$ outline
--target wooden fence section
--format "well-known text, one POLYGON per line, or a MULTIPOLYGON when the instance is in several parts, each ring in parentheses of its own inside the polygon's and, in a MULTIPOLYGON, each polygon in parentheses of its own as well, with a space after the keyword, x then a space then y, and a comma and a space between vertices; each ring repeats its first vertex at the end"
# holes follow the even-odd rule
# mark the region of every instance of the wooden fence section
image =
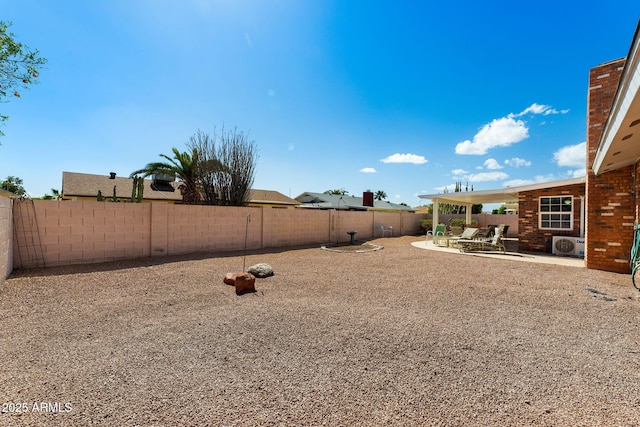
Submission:
MULTIPOLYGON (((266 207, 231 207, 175 205, 160 203, 144 204, 31 200, 21 201, 13 200, 13 268, 24 268, 65 265, 205 252, 217 253, 244 249, 257 249, 343 242, 349 241, 348 231, 358 231, 356 239, 365 240, 380 236, 378 226, 393 227, 393 236, 419 234, 419 222, 425 216, 412 213, 364 212, 328 210, 282 209, 266 207)), ((0 228, 0 250, 5 239, 0 228)))

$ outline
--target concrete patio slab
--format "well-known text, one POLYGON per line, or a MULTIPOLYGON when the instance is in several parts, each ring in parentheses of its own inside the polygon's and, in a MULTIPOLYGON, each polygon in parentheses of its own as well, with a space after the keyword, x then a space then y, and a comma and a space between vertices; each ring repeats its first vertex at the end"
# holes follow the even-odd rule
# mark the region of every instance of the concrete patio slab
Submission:
POLYGON ((506 239, 506 244, 507 250, 504 254, 492 251, 462 252, 456 248, 439 246, 435 244, 430 239, 412 242, 412 246, 423 249, 460 255, 484 257, 498 259, 508 259, 527 262, 551 264, 585 268, 584 258, 558 256, 545 254, 518 253, 516 249, 517 247, 517 239, 506 239))

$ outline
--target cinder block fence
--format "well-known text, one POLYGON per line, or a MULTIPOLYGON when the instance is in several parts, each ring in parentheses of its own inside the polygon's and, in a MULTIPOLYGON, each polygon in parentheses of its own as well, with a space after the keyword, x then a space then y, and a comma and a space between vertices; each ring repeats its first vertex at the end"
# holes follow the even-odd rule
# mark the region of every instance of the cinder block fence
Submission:
POLYGON ((273 248, 349 241, 348 231, 357 230, 357 239, 364 240, 379 236, 378 225, 393 226, 394 236, 419 234, 419 222, 425 216, 412 213, 363 212, 327 210, 283 209, 264 207, 231 207, 175 205, 161 203, 139 204, 123 203, 51 201, 40 200, 12 201, 13 216, 6 214, 12 208, 5 198, 0 206, 0 244, 0 261, 7 266, 4 278, 15 268, 47 267, 65 265, 206 252, 217 253, 245 249, 256 249, 273 248))

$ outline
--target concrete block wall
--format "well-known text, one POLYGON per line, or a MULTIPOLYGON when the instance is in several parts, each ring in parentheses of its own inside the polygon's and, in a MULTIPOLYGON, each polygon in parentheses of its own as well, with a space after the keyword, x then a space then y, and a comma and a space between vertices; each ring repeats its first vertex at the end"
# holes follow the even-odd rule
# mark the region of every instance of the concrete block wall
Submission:
POLYGON ((333 236, 332 242, 346 242, 350 241, 350 236, 347 232, 352 231, 356 231, 359 233, 354 238, 358 240, 365 240, 373 238, 373 221, 374 217, 373 212, 341 211, 335 211, 335 221, 333 229, 335 232, 333 236))
POLYGON ((13 269, 13 257, 12 253, 13 245, 13 239, 12 204, 12 200, 5 197, 0 197, 0 284, 10 275, 13 269))
POLYGON ((629 166, 596 176, 591 168, 605 124, 609 115, 622 72, 625 60, 621 59, 603 64, 590 70, 589 82, 587 129, 587 162, 586 201, 588 208, 586 228, 586 237, 587 247, 585 255, 585 264, 587 268, 626 273, 630 272, 628 264, 633 237, 633 225, 636 215, 637 200, 634 185, 635 166, 629 166))
MULTIPOLYGON (((152 204, 154 231, 161 230, 161 223, 166 222, 167 238, 167 247, 166 254, 170 255, 200 252, 222 252, 243 249, 246 235, 248 249, 261 248, 261 209, 248 207, 228 207, 212 206, 176 205, 168 207, 167 213, 157 219, 155 208, 160 204, 152 204)), ((153 255, 159 255, 157 247, 153 247, 153 255)))
POLYGON ((14 267, 24 268, 98 262, 141 257, 150 255, 150 204, 138 204, 26 200, 14 202, 14 229, 17 245, 14 251, 14 267))
POLYGON ((263 215, 262 248, 277 247, 296 246, 310 244, 318 244, 330 242, 332 238, 332 226, 334 219, 334 211, 328 210, 314 210, 282 209, 265 207, 259 208, 263 215))
POLYGON ((254 249, 295 246, 349 241, 346 231, 357 230, 359 240, 371 239, 374 235, 374 221, 394 226, 394 235, 416 234, 423 215, 392 213, 280 209, 268 207, 231 207, 174 205, 162 203, 138 204, 102 202, 84 202, 29 200, 14 201, 13 212, 15 246, 11 264, 16 268, 25 268, 76 264, 204 252, 218 253, 245 249, 254 249))
POLYGON ((518 232, 518 250, 525 252, 541 252, 552 253, 552 248, 553 236, 580 236, 580 222, 582 214, 581 207, 582 203, 581 199, 585 194, 584 187, 581 183, 575 185, 565 186, 526 192, 520 194, 519 199, 518 232), (573 203, 573 230, 539 230, 539 198, 546 196, 574 196, 573 203))

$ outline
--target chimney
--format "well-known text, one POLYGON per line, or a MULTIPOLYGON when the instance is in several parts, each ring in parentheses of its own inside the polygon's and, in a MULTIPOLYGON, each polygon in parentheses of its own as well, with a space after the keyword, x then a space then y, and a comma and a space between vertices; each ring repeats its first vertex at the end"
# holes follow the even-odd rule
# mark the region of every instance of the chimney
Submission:
POLYGON ((108 179, 115 179, 116 177, 116 173, 114 172, 110 172, 110 178, 108 179))
POLYGON ((373 207, 374 205, 374 197, 373 192, 369 191, 365 191, 364 193, 363 191, 363 206, 373 207))

